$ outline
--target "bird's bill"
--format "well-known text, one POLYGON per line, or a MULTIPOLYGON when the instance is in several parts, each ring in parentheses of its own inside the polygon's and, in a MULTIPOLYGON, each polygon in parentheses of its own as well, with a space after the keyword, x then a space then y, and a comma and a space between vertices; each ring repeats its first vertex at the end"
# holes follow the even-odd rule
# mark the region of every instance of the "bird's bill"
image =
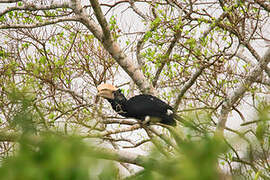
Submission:
POLYGON ((118 89, 114 86, 109 84, 103 84, 101 85, 100 85, 97 87, 98 93, 97 95, 102 97, 105 98, 110 99, 114 99, 114 97, 113 92, 117 90, 118 89))

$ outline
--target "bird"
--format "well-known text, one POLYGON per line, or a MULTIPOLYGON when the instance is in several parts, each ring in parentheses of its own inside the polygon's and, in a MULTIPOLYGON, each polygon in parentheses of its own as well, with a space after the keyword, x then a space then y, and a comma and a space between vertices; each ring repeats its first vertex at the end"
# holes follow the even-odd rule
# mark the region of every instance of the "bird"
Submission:
POLYGON ((128 99, 124 95, 121 91, 122 90, 110 84, 102 84, 97 87, 98 92, 97 96, 105 98, 111 105, 114 110, 120 115, 127 118, 133 118, 139 120, 143 122, 153 120, 151 119, 157 120, 162 124, 173 126, 176 126, 176 122, 174 116, 173 108, 169 105, 163 101, 156 97, 148 94, 143 94, 137 95, 128 99))

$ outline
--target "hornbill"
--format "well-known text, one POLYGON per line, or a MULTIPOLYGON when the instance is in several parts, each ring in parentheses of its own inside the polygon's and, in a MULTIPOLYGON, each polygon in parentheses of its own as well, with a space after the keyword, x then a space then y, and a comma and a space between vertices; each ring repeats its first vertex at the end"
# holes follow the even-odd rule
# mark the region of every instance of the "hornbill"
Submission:
POLYGON ((122 94, 121 90, 110 84, 102 84, 97 87, 98 91, 98 96, 100 96, 108 100, 114 110, 120 115, 129 118, 134 118, 143 121, 151 119, 158 119, 160 123, 162 123, 168 125, 175 126, 176 122, 174 118, 173 108, 169 105, 158 98, 154 96, 145 94, 137 95, 127 100, 125 96, 122 94))

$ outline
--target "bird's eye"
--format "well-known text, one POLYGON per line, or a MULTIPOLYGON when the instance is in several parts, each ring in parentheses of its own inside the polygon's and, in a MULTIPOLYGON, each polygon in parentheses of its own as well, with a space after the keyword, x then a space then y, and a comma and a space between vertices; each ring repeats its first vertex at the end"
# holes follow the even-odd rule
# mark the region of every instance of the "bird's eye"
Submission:
POLYGON ((119 90, 113 92, 114 95, 117 96, 121 94, 121 89, 117 89, 119 90))
POLYGON ((115 97, 116 96, 119 94, 118 91, 114 91, 113 93, 115 97))

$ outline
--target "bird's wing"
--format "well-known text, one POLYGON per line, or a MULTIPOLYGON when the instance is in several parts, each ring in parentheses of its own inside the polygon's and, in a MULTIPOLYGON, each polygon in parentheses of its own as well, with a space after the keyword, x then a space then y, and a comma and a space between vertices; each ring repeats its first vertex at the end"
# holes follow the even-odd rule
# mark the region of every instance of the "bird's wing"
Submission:
POLYGON ((156 97, 149 95, 138 95, 133 97, 128 100, 126 105, 127 105, 128 114, 132 117, 138 118, 140 119, 145 116, 149 115, 150 116, 155 116, 160 117, 160 115, 163 115, 168 113, 168 110, 172 111, 173 108, 166 103, 156 97))

